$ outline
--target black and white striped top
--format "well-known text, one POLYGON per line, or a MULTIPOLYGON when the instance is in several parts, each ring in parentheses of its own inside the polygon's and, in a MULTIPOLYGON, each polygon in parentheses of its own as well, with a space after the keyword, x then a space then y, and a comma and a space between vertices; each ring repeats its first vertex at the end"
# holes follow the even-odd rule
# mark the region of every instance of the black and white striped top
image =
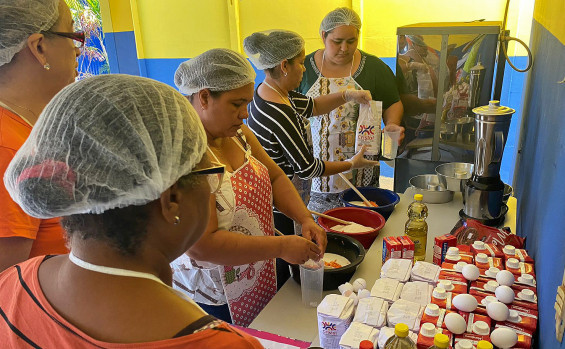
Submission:
POLYGON ((249 115, 248 126, 254 133, 267 153, 290 179, 295 174, 302 179, 308 179, 321 176, 325 170, 325 166, 322 160, 314 158, 310 134, 308 118, 312 116, 314 103, 313 99, 295 91, 290 91, 288 96, 292 106, 266 101, 259 96, 256 89, 252 103, 248 106, 249 115))

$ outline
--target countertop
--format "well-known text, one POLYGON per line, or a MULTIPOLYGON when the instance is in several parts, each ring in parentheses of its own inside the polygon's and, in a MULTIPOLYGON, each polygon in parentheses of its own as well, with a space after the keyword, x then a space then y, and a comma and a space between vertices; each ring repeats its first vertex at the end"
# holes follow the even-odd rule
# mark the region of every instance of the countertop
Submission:
MULTIPOLYGON (((291 278, 283 286, 269 303, 251 324, 250 328, 265 331, 283 336, 313 343, 313 345, 319 343, 318 336, 316 308, 302 305, 300 285, 291 278)), ((406 213, 408 206, 414 199, 410 188, 403 194, 399 194, 400 200, 392 214, 368 251, 363 262, 359 265, 352 279, 361 278, 366 279, 369 290, 379 276, 382 263, 382 241, 384 237, 404 235, 404 225, 407 219, 406 213)), ((459 212, 463 207, 461 193, 455 193, 453 201, 443 204, 427 204, 428 208, 428 234, 426 256, 426 261, 432 262, 434 238, 450 232, 459 219, 459 212)), ((509 209, 505 219, 504 226, 509 226, 515 234, 516 212, 516 198, 510 197, 508 204, 509 209)), ((324 296, 333 293, 339 293, 338 289, 324 292, 324 296)))

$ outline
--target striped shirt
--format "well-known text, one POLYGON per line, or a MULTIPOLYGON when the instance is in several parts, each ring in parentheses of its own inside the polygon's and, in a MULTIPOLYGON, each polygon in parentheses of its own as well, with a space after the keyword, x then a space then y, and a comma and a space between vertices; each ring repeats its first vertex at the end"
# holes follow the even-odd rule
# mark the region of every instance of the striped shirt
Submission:
POLYGON ((326 169, 323 161, 314 157, 310 134, 308 118, 312 116, 314 103, 313 99, 295 91, 289 91, 288 96, 291 106, 284 104, 267 101, 260 97, 256 90, 252 101, 248 107, 249 115, 248 126, 252 130, 267 153, 290 179, 295 174, 302 179, 306 180, 315 177, 321 176, 326 169))

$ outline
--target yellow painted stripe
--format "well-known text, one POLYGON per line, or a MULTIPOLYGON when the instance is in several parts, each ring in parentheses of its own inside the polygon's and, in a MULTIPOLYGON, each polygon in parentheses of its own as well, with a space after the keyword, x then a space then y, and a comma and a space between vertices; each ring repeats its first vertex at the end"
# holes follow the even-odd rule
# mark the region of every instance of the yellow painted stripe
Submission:
POLYGON ((116 32, 133 31, 133 24, 130 6, 130 0, 100 0, 100 4, 103 23, 103 31, 106 33, 116 32))
POLYGON ((543 26, 563 44, 565 45, 565 25, 563 18, 565 11, 565 0, 536 0, 535 4, 534 13, 533 15, 535 20, 543 26))

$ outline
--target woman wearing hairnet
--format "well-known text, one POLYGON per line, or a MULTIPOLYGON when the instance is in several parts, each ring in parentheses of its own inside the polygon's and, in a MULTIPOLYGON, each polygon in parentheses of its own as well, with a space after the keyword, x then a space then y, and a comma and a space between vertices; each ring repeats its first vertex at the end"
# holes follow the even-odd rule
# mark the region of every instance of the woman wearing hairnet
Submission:
MULTIPOLYGON (((394 75, 388 66, 378 58, 357 49, 361 20, 353 10, 344 7, 335 9, 326 15, 320 26, 320 33, 325 47, 306 56, 305 65, 306 69, 298 91, 310 97, 317 97, 349 89, 357 90, 361 89, 370 90, 373 100, 382 101, 383 111, 383 119, 387 129, 404 129, 399 126, 402 119, 403 109, 396 86, 394 75)), ((341 157, 350 158, 354 153, 356 127, 359 109, 355 103, 347 103, 325 115, 312 118, 311 123, 314 151, 314 155, 325 161, 332 161, 341 157)), ((320 212, 341 205, 338 194, 349 186, 338 176, 313 178, 311 198, 309 208, 320 212)), ((380 167, 375 167, 353 170, 351 181, 355 186, 378 186, 379 181, 380 167)), ((376 157, 368 157, 377 161, 376 157)))
POLYGON ((10 268, 0 275, 0 305, 4 320, 0 326, 0 347, 89 348, 116 347, 120 344, 137 348, 208 348, 261 348, 260 344, 253 338, 208 315, 184 294, 172 289, 172 273, 169 263, 189 248, 203 233, 209 217, 209 206, 200 204, 209 200, 211 191, 218 189, 208 184, 210 175, 217 180, 224 170, 223 166, 213 167, 206 155, 206 134, 193 108, 183 96, 169 86, 149 79, 124 75, 104 75, 83 80, 64 88, 46 107, 28 139, 8 167, 4 181, 11 196, 29 215, 40 218, 62 217, 62 223, 67 232, 71 251, 69 255, 37 257, 10 268))
POLYGON ((202 120, 208 139, 208 146, 215 162, 226 165, 226 175, 220 189, 210 203, 211 219, 204 235, 188 252, 173 263, 174 273, 174 285, 186 292, 209 313, 243 326, 248 326, 274 295, 277 289, 274 258, 279 257, 291 263, 303 263, 310 259, 319 259, 325 249, 326 234, 314 221, 289 179, 267 154, 255 136, 242 122, 248 117, 247 106, 253 99, 255 73, 249 62, 241 54, 225 49, 213 49, 181 64, 175 74, 175 82, 181 93, 186 94, 202 120), (302 225, 302 237, 295 236, 274 237, 272 205, 302 225))
MULTIPOLYGON (((63 0, 0 0, 0 125, 0 173, 4 173, 9 163, 28 136, 40 113, 49 100, 66 85, 74 81, 76 76, 77 58, 80 54, 80 47, 84 42, 84 35, 73 31, 73 21, 68 7, 63 0)), ((29 258, 40 255, 62 253, 67 253, 63 232, 58 218, 48 219, 38 219, 28 216, 9 196, 4 185, 0 183, 0 271, 29 258)))

